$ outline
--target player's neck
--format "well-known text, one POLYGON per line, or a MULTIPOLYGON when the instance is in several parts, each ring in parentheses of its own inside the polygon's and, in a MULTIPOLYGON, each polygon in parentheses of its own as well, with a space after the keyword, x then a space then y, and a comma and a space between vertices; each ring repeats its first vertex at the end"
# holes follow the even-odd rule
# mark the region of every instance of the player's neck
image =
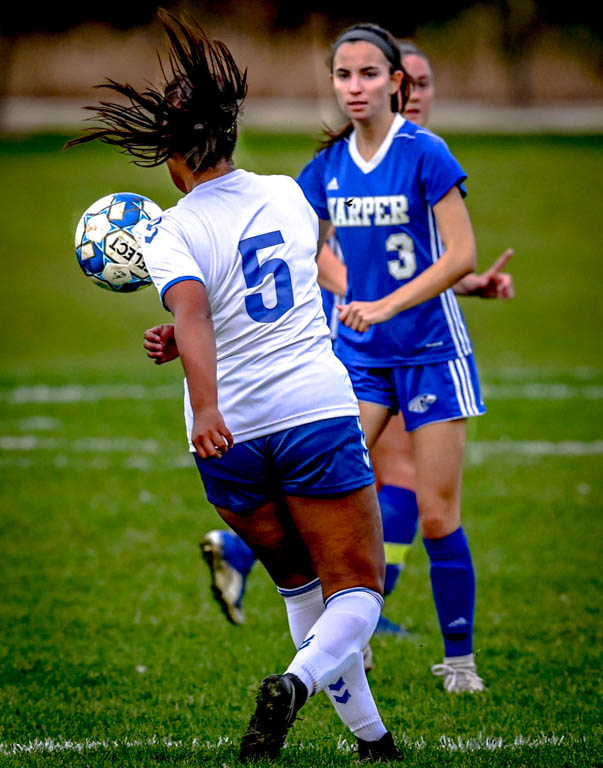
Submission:
POLYGON ((395 115, 392 113, 386 113, 373 120, 369 121, 354 121, 354 127, 356 135, 356 146, 362 158, 366 161, 370 161, 378 151, 386 137, 392 125, 395 115))
POLYGON ((189 176, 185 180, 184 178, 187 193, 199 185, 219 177, 226 175, 234 170, 234 165, 231 159, 226 160, 223 157, 216 166, 206 169, 198 173, 191 172, 189 176))
POLYGON ((231 159, 222 158, 216 165, 198 172, 193 171, 187 164, 183 156, 177 153, 175 153, 167 159, 167 166, 172 180, 176 187, 182 192, 186 194, 190 193, 194 188, 203 183, 227 174, 234 170, 234 165, 231 159))

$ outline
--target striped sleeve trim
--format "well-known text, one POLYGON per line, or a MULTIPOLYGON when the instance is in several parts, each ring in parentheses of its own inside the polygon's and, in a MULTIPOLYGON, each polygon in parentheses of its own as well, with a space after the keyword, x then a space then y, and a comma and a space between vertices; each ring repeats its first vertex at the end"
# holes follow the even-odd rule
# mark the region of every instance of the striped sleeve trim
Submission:
POLYGON ((195 281, 199 282, 203 285, 205 285, 203 280, 197 276, 181 276, 170 281, 161 289, 160 298, 163 305, 166 310, 170 311, 168 307, 166 306, 164 298, 167 291, 174 285, 181 282, 186 281, 195 281))

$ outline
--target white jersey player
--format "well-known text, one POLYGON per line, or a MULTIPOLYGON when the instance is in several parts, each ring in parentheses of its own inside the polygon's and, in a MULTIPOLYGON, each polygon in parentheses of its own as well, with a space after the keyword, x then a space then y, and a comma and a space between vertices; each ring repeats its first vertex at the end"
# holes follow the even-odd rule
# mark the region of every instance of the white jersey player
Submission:
MULTIPOLYGON (((333 354, 318 284, 315 256, 318 233, 317 217, 294 180, 284 176, 261 176, 239 169, 198 186, 154 223, 143 249, 145 263, 163 299, 170 288, 181 281, 195 280, 204 285, 210 302, 217 352, 218 406, 237 443, 275 431, 336 416, 358 416, 358 405, 344 367, 333 354)), ((186 398, 186 420, 190 440, 193 416, 188 394, 186 398)))
POLYGON ((174 316, 174 324, 162 324, 144 334, 149 356, 162 363, 166 347, 180 357, 187 377, 189 437, 208 497, 224 521, 246 541, 264 564, 284 598, 296 652, 285 672, 267 676, 260 685, 256 709, 241 742, 240 760, 277 757, 298 712, 308 698, 324 689, 344 722, 357 737, 360 759, 371 762, 402 757, 377 710, 363 668, 362 651, 373 632, 381 612, 385 565, 381 521, 368 454, 357 416, 358 410, 346 372, 333 355, 316 280, 317 220, 294 181, 280 177, 263 177, 233 169, 232 158, 237 136, 237 115, 246 91, 245 79, 224 44, 209 41, 197 24, 185 24, 164 13, 162 19, 170 41, 171 80, 160 90, 142 91, 110 81, 106 87, 126 97, 131 107, 104 102, 96 111, 103 125, 73 143, 96 139, 119 146, 149 166, 166 162, 174 183, 186 195, 180 204, 152 223, 145 235, 144 258, 165 306, 174 316))

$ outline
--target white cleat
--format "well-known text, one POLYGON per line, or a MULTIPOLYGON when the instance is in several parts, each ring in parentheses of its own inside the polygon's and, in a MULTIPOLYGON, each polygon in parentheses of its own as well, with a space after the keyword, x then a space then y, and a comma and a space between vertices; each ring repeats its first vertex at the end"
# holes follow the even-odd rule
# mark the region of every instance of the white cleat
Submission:
POLYGON ((445 690, 450 693, 461 693, 465 692, 472 693, 484 691, 486 686, 482 678, 478 676, 474 659, 472 654, 460 657, 449 657, 445 658, 442 664, 432 665, 431 670, 433 674, 444 678, 443 682, 445 690))
POLYGON ((200 545, 203 558, 209 566, 212 583, 211 587, 214 596, 228 620, 235 625, 243 624, 245 620, 244 612, 242 606, 242 601, 245 585, 245 576, 224 559, 223 544, 223 532, 218 530, 212 530, 205 535, 200 545))

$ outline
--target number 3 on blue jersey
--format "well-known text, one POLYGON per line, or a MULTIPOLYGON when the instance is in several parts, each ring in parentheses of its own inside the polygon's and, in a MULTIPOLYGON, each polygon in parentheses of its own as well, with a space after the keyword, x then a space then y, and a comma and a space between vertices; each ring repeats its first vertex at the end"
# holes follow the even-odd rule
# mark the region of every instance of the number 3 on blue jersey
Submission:
POLYGON ((279 258, 268 258, 260 265, 257 251, 282 244, 284 240, 280 231, 275 231, 252 237, 241 240, 239 244, 245 281, 248 288, 258 288, 259 290, 244 297, 247 311, 251 318, 258 322, 268 323, 275 322, 286 312, 294 306, 293 290, 290 271, 286 262, 279 258), (269 308, 265 305, 261 290, 265 280, 269 273, 273 275, 277 301, 275 306, 269 308))
POLYGON ((413 240, 406 233, 394 233, 388 237, 385 245, 387 252, 397 252, 397 258, 393 260, 388 260, 388 270, 392 277, 397 280, 406 280, 411 278, 416 271, 417 267, 416 257, 413 240))

